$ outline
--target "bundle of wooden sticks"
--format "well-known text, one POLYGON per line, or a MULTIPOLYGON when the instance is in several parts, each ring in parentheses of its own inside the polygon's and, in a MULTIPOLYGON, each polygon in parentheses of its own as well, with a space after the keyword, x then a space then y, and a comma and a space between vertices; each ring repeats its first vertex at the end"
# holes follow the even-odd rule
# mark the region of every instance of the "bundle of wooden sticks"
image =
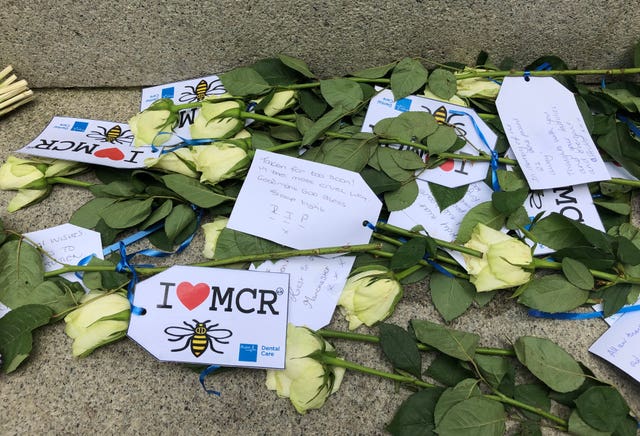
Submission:
POLYGON ((28 88, 27 80, 17 80, 17 76, 13 72, 12 66, 8 66, 0 71, 0 117, 22 105, 30 101, 34 98, 33 91, 28 88))

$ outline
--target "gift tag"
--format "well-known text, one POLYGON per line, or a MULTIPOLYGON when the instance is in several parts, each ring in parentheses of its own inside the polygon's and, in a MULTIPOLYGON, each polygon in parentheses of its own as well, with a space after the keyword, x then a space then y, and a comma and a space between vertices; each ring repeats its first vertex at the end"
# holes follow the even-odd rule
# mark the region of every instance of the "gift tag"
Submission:
POLYGON ((47 127, 38 136, 35 140, 16 152, 42 157, 73 161, 119 168, 143 168, 145 158, 159 157, 160 150, 153 151, 151 147, 132 147, 134 137, 127 124, 65 117, 54 117, 47 127))
MULTIPOLYGON (((384 90, 372 98, 368 108, 362 128, 362 132, 372 132, 376 123, 382 119, 396 117, 400 114, 407 111, 419 111, 431 113, 439 123, 446 123, 452 125, 455 129, 457 134, 467 140, 467 144, 455 153, 479 156, 479 150, 488 153, 495 145, 497 136, 472 109, 418 96, 411 96, 395 101, 391 90, 384 90), (462 115, 456 112, 462 112, 467 115, 462 115)), ((448 161, 437 168, 425 170, 418 175, 419 179, 440 184, 449 187, 457 187, 482 180, 486 177, 489 166, 489 162, 474 162, 457 159, 448 161)), ((426 153, 421 150, 415 150, 421 157, 426 158, 426 153)))
MULTIPOLYGON (((441 211, 433 195, 427 182, 418 180, 419 194, 415 202, 408 208, 390 213, 388 223, 408 230, 418 225, 423 226, 430 236, 445 241, 455 241, 460 225, 465 215, 474 207, 481 203, 491 201, 492 190, 483 181, 470 184, 464 197, 454 204, 441 211)), ((448 250, 449 254, 461 264, 465 265, 462 255, 458 251, 448 250)))
POLYGON ((327 165, 262 150, 257 150, 226 227, 264 238, 297 249, 307 249, 369 243, 372 230, 362 225, 364 220, 376 223, 383 205, 358 173, 327 165))
POLYGON ((588 350, 613 364, 631 376, 637 381, 640 381, 640 312, 629 312, 620 317, 588 350))
POLYGON ((505 77, 496 104, 506 135, 520 166, 532 190, 555 188, 611 179, 587 129, 572 93, 552 77, 529 77, 527 82, 524 77, 505 77))
POLYGON ((288 302, 289 274, 187 266, 174 266, 140 283, 135 288, 133 305, 144 310, 142 315, 132 314, 127 335, 160 360, 201 364, 284 369, 288 302))
POLYGON ((355 256, 344 256, 332 258, 326 258, 311 256, 304 256, 278 260, 277 262, 265 261, 254 269, 258 271, 287 273, 290 275, 289 302, 288 322, 297 326, 305 326, 313 330, 317 330, 329 324, 333 315, 338 300, 341 294, 351 269, 355 260, 355 256))
MULTIPOLYGON (((217 74, 205 77, 197 78, 155 86, 142 89, 142 96, 140 110, 142 111, 149 107, 154 101, 164 98, 169 98, 176 104, 182 104, 202 101, 205 97, 224 94, 226 92, 217 74)), ((199 108, 190 108, 179 111, 178 116, 178 123, 173 131, 182 138, 191 138, 189 127, 193 124, 199 108)))

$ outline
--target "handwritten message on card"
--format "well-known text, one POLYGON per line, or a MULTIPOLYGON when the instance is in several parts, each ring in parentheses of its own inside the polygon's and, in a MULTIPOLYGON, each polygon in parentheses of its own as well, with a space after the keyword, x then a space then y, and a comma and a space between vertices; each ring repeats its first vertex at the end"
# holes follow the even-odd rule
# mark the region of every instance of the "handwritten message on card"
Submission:
POLYGON ((372 231, 363 225, 363 221, 376 222, 383 205, 358 173, 326 165, 261 150, 257 150, 230 217, 227 227, 298 249, 304 249, 368 243, 372 231))
MULTIPOLYGON (((418 96, 411 96, 395 101, 391 90, 383 90, 371 99, 362 128, 362 132, 372 132, 375 124, 382 119, 396 117, 400 114, 407 111, 420 111, 430 113, 447 123, 455 127, 458 136, 462 136, 469 142, 456 153, 471 155, 478 155, 481 149, 484 153, 489 151, 477 129, 481 132, 492 150, 498 137, 472 109, 418 96), (464 112, 469 116, 452 113, 452 111, 464 112)), ((422 171, 418 177, 423 180, 433 182, 449 187, 456 187, 482 180, 486 176, 489 166, 489 162, 474 162, 457 159, 447 161, 439 167, 422 171)), ((426 158, 426 152, 419 150, 415 151, 420 155, 426 158)))
POLYGON ((312 329, 317 330, 329 324, 335 310, 336 305, 355 260, 354 256, 344 256, 332 258, 326 258, 309 256, 281 259, 276 262, 267 261, 259 265, 255 270, 260 271, 286 273, 290 274, 289 303, 289 311, 288 322, 298 326, 305 326, 312 329))
MULTIPOLYGON (((469 210, 479 204, 491 200, 492 190, 483 182, 477 182, 469 185, 467 192, 461 200, 441 211, 431 191, 427 182, 418 180, 419 194, 415 202, 407 208, 390 214, 388 222, 393 225, 408 229, 421 224, 431 237, 448 241, 456 240, 461 221, 469 210)), ((465 265, 462 256, 456 251, 449 252, 460 264, 465 265)))
POLYGON ((535 190, 554 188, 597 181, 608 180, 610 177, 583 120, 572 93, 552 77, 530 77, 528 81, 521 77, 505 77, 496 104, 506 135, 522 170, 531 188, 535 190))
POLYGON ((133 136, 127 124, 92 120, 61 117, 54 117, 47 127, 30 143, 16 152, 43 157, 128 169, 144 167, 144 159, 158 157, 161 150, 154 151, 149 147, 132 147, 133 136))
POLYGON ((635 380, 640 381, 640 312, 630 312, 619 318, 588 350, 613 364, 634 378, 635 380))
MULTIPOLYGON (((24 236, 47 252, 48 256, 43 255, 43 264, 45 271, 52 271, 61 268, 63 264, 67 264, 76 265, 88 256, 93 255, 101 259, 103 259, 101 239, 100 233, 68 223, 62 225, 24 234, 24 236)), ((62 275, 66 279, 79 282, 81 281, 74 273, 67 273, 62 275)))
MULTIPOLYGON (((155 86, 142 89, 142 96, 140 110, 142 111, 150 106, 154 101, 164 98, 169 98, 176 104, 181 104, 201 101, 209 96, 220 95, 226 92, 218 76, 214 75, 197 78, 155 86)), ((182 110, 178 114, 178 122, 174 132, 178 135, 184 138, 191 138, 189 127, 193 124, 199 108, 191 108, 182 110)))

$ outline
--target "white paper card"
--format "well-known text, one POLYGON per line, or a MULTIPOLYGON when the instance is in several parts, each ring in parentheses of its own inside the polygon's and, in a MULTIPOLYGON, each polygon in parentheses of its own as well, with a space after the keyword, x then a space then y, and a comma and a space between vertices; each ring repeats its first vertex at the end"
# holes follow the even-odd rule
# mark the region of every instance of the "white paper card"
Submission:
POLYGON ((154 152, 151 147, 132 147, 133 136, 127 124, 93 120, 62 117, 54 117, 47 127, 29 144, 17 151, 18 152, 37 156, 127 169, 144 167, 144 159, 158 157, 160 150, 154 152))
MULTIPOLYGON (((169 98, 176 104, 181 104, 201 101, 207 96, 224 94, 225 90, 217 74, 205 77, 197 78, 155 86, 142 89, 142 96, 140 110, 142 111, 147 108, 155 101, 162 98, 169 98)), ((178 123, 174 130, 176 134, 184 138, 191 138, 189 127, 193 124, 199 108, 182 109, 178 114, 178 123)))
MULTIPOLYGON (((26 238, 40 247, 49 254, 49 256, 43 255, 43 265, 45 271, 52 271, 61 268, 63 264, 77 265, 82 260, 91 255, 103 260, 101 237, 99 232, 80 227, 69 223, 61 225, 24 234, 26 238)), ((70 281, 82 282, 73 272, 60 275, 70 281)))
MULTIPOLYGON (((454 204, 441 211, 431 191, 427 182, 418 180, 419 194, 414 203, 408 208, 390 213, 388 223, 406 229, 410 229, 417 225, 422 225, 431 237, 448 241, 452 241, 456 239, 461 222, 470 209, 481 203, 491 201, 492 190, 483 181, 470 184, 464 197, 454 204)), ((448 252, 462 265, 465 265, 461 253, 452 250, 448 252)))
POLYGON ((227 227, 298 249, 305 249, 369 243, 372 230, 363 225, 363 221, 377 222, 382 205, 380 201, 358 173, 327 165, 265 151, 257 150, 230 217, 227 227))
MULTIPOLYGON (((472 117, 485 138, 489 147, 493 150, 497 136, 472 109, 418 96, 409 96, 395 101, 391 90, 383 90, 371 99, 362 128, 362 132, 372 132, 375 124, 382 119, 396 117, 405 111, 418 111, 441 114, 448 123, 454 126, 459 136, 464 136, 468 142, 457 154, 478 155, 480 150, 487 153, 488 149, 478 134, 469 116, 472 117), (453 110, 468 113, 470 116, 449 113, 453 110)), ((489 168, 489 162, 476 162, 466 161, 455 159, 446 162, 439 167, 420 172, 419 178, 423 180, 437 183, 449 187, 457 187, 484 179, 489 168)), ((426 152, 419 150, 415 150, 421 157, 425 158, 426 152)))
POLYGON ((5 315, 11 311, 11 309, 0 302, 0 318, 1 318, 5 315))
POLYGON ((637 381, 640 381, 640 312, 630 312, 625 314, 616 321, 588 350, 613 364, 631 376, 637 381))
POLYGON ((576 103, 573 94, 552 77, 530 77, 528 82, 522 77, 505 77, 496 104, 507 137, 519 164, 532 190, 546 189, 606 180, 610 177, 584 122, 576 103))
POLYGON ((310 256, 303 256, 278 260, 274 263, 270 261, 264 262, 254 269, 258 271, 288 273, 290 277, 289 300, 289 309, 288 322, 297 326, 305 326, 313 330, 317 330, 329 324, 332 318, 337 303, 355 260, 355 256, 345 256, 329 258, 310 256))
POLYGON ((173 266, 167 270, 139 283, 136 287, 133 305, 147 310, 143 315, 132 314, 127 335, 160 360, 167 361, 263 368, 284 368, 286 339, 289 274, 186 266, 173 266))
POLYGON ((619 164, 616 162, 606 161, 605 164, 607 170, 611 178, 619 178, 627 180, 639 180, 619 164))

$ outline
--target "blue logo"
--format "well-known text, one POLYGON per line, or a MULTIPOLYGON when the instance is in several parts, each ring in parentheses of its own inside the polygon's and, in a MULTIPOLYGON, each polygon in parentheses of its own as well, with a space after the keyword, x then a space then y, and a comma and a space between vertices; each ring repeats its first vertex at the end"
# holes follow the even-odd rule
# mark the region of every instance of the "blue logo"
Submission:
POLYGON ((174 96, 174 87, 168 87, 170 88, 166 88, 162 89, 161 94, 161 98, 173 98, 174 96))
POLYGON ((258 348, 257 344, 242 344, 242 342, 239 346, 239 355, 238 360, 244 362, 257 362, 257 356, 258 348))
POLYGON ((411 105, 411 100, 407 98, 403 98, 399 100, 398 100, 395 105, 395 110, 403 112, 405 112, 409 110, 411 105))
POLYGON ((72 127, 71 126, 71 131, 82 132, 83 132, 87 129, 88 125, 88 122, 75 121, 72 127))

